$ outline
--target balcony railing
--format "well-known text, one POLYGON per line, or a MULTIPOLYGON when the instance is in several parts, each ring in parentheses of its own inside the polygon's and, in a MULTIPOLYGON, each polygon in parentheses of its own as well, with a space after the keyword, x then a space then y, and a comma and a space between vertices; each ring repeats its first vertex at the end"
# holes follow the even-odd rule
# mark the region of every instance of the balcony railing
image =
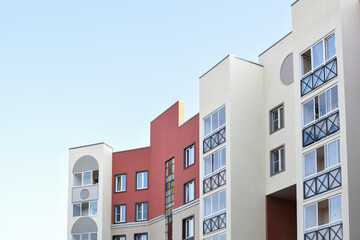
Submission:
POLYGON ((338 224, 320 229, 307 233, 305 233, 304 238, 306 240, 343 240, 343 227, 341 222, 340 224, 338 224))
POLYGON ((205 139, 203 141, 203 153, 205 153, 209 151, 222 143, 226 141, 226 134, 225 127, 224 127, 219 130, 205 139))
POLYGON ((203 224, 203 234, 206 234, 226 227, 226 213, 221 213, 223 214, 218 215, 204 221, 203 224))
POLYGON ((338 167, 320 175, 305 181, 304 182, 304 199, 308 199, 309 198, 325 192, 336 188, 341 186, 342 182, 341 177, 341 167, 338 167))
POLYGON ((336 132, 340 129, 339 116, 339 112, 335 112, 327 117, 315 123, 310 126, 303 129, 303 147, 305 147, 311 144, 320 140, 325 137, 330 135, 336 132))
POLYGON ((307 94, 313 90, 319 87, 332 79, 337 76, 337 60, 335 57, 334 59, 330 61, 324 65, 320 67, 311 73, 303 77, 301 81, 301 96, 303 96, 307 94))
POLYGON ((219 172, 204 180, 203 183, 203 193, 206 193, 221 186, 226 184, 226 169, 224 170, 219 172))

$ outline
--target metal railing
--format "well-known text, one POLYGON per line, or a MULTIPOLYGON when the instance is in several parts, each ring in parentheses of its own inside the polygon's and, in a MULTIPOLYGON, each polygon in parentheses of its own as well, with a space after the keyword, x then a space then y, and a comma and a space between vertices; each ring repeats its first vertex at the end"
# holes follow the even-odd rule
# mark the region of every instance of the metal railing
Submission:
POLYGON ((203 221, 203 234, 206 234, 226 227, 226 212, 221 214, 220 214, 209 219, 203 221))
POLYGON ((341 186, 342 182, 341 177, 341 167, 338 167, 320 175, 305 181, 304 182, 304 199, 307 199, 325 192, 336 188, 341 186))
POLYGON ((304 234, 304 239, 307 240, 343 240, 343 226, 341 222, 340 224, 338 224, 320 229, 307 233, 304 234))
POLYGON ((203 193, 206 193, 221 186, 226 184, 226 169, 223 170, 207 178, 203 181, 203 193))
POLYGON ((318 68, 311 73, 303 77, 301 81, 301 96, 303 96, 309 93, 315 89, 319 87, 337 76, 338 73, 337 68, 337 60, 338 59, 334 58, 324 65, 318 68))
POLYGON ((325 137, 330 135, 336 132, 340 129, 339 117, 339 113, 338 111, 328 116, 303 129, 302 133, 303 141, 303 147, 305 147, 311 144, 320 140, 325 137))
POLYGON ((203 141, 203 153, 205 153, 209 151, 222 143, 226 141, 226 129, 227 128, 223 127, 216 132, 211 135, 205 139, 203 141))

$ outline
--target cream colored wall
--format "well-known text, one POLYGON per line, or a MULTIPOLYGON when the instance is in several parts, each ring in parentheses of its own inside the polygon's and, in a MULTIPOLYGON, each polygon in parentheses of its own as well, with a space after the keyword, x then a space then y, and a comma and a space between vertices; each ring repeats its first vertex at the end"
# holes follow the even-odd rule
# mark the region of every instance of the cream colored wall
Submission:
POLYGON ((67 227, 68 231, 67 235, 67 239, 71 240, 71 229, 73 225, 78 218, 72 218, 72 198, 71 194, 72 190, 72 185, 73 177, 72 170, 75 163, 79 158, 85 155, 89 155, 94 157, 98 161, 99 167, 99 187, 98 210, 99 215, 95 216, 90 216, 96 223, 98 227, 98 240, 105 240, 110 239, 110 224, 111 218, 108 216, 111 216, 111 199, 112 177, 112 148, 111 148, 105 144, 97 144, 83 147, 70 149, 69 154, 69 158, 68 195, 68 222, 67 227))
POLYGON ((293 35, 290 34, 266 52, 260 56, 259 60, 260 64, 264 65, 264 102, 265 106, 262 114, 265 116, 264 126, 265 130, 265 150, 263 158, 264 160, 266 184, 266 195, 267 195, 296 184, 296 169, 295 146, 295 132, 296 122, 294 117, 295 113, 294 102, 294 88, 298 81, 297 81, 287 86, 282 83, 280 77, 280 71, 283 62, 288 55, 293 52, 293 35), (285 171, 270 177, 270 151, 282 145, 285 144, 285 171), (284 109, 284 128, 270 134, 270 111, 283 103, 284 109))
POLYGON ((196 200, 196 204, 194 205, 191 203, 188 204, 193 206, 187 208, 186 206, 188 205, 185 205, 180 208, 184 209, 179 211, 176 209, 174 210, 173 219, 173 239, 176 240, 182 240, 183 228, 183 220, 189 217, 194 216, 195 225, 194 232, 194 240, 199 240, 199 229, 200 225, 199 206, 199 202, 200 201, 196 200))

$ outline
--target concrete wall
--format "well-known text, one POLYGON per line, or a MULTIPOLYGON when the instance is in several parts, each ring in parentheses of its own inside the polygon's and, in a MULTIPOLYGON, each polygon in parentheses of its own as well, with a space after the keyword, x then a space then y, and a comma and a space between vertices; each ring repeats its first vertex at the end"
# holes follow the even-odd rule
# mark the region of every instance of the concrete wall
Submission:
POLYGON ((173 224, 174 222, 173 229, 173 240, 182 240, 183 233, 182 228, 183 230, 183 220, 189 217, 194 216, 195 225, 194 232, 194 240, 199 240, 199 228, 200 224, 199 207, 199 200, 197 200, 192 203, 187 204, 181 207, 174 210, 173 219, 173 224))

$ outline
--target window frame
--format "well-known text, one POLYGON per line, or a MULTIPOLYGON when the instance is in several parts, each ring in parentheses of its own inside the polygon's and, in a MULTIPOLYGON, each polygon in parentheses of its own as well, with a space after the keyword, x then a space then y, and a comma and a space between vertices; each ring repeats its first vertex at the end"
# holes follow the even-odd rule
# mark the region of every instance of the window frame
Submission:
MULTIPOLYGON (((148 201, 143 201, 145 202, 136 202, 135 205, 135 221, 138 222, 147 221, 149 217, 149 206, 148 201), (147 217, 146 219, 142 218, 143 219, 138 219, 138 206, 141 205, 142 205, 145 204, 147 205, 147 217)), ((144 211, 142 206, 142 217, 144 217, 144 211)))
MULTIPOLYGON (((141 171, 136 171, 135 178, 136 178, 135 181, 136 182, 135 189, 137 191, 145 190, 149 189, 149 170, 143 170, 141 171), (142 187, 144 188, 138 188, 138 174, 145 174, 143 173, 147 173, 147 186, 146 188, 142 187)), ((143 184, 142 182, 143 186, 145 182, 144 179, 146 178, 141 178, 143 179, 143 184)))
POLYGON ((191 202, 195 200, 196 198, 196 181, 194 177, 193 179, 192 179, 185 183, 184 184, 183 191, 184 189, 183 196, 184 196, 183 199, 183 203, 186 204, 191 202), (189 193, 187 193, 187 189, 190 189, 186 187, 190 184, 193 183, 194 185, 194 191, 193 195, 195 197, 191 200, 187 200, 187 196, 189 196, 189 193))
POLYGON ((126 235, 115 235, 114 237, 113 235, 113 240, 126 240, 126 235), (123 238, 125 239, 120 239, 123 238))
MULTIPOLYGON (((89 186, 98 185, 98 183, 93 183, 94 177, 94 172, 97 171, 99 175, 99 169, 93 169, 95 170, 90 170, 79 172, 73 172, 72 175, 72 186, 73 188, 77 188, 89 186), (74 186, 75 180, 74 182, 76 173, 77 174, 81 174, 81 184, 79 185, 74 186), (88 173, 86 172, 90 172, 90 184, 84 184, 84 173, 88 173)), ((99 177, 98 180, 99 182, 99 177)))
POLYGON ((190 167, 195 165, 196 161, 196 147, 195 142, 191 144, 184 148, 184 169, 186 169, 190 167), (189 159, 187 157, 187 151, 192 148, 194 149, 193 152, 193 156, 194 160, 192 164, 189 164, 189 159))
POLYGON ((137 240, 137 237, 140 236, 146 236, 146 240, 148 240, 148 233, 146 232, 142 233, 134 233, 134 240, 137 240))
POLYGON ((206 179, 225 169, 226 169, 227 162, 226 160, 227 156, 226 151, 226 146, 223 147, 207 155, 203 158, 204 163, 204 167, 203 174, 204 172, 203 178, 206 179), (214 157, 215 153, 218 153, 220 156, 220 151, 225 151, 225 165, 222 166, 215 170, 214 169, 214 157), (212 168, 210 173, 206 174, 206 162, 205 162, 208 157, 211 157, 211 168, 212 168))
POLYGON ((204 214, 203 218, 204 220, 208 219, 212 217, 220 214, 226 212, 227 206, 227 202, 226 204, 227 198, 226 193, 226 189, 224 189, 222 190, 204 198, 203 197, 204 205, 203 214, 204 214), (214 196, 217 195, 219 196, 218 207, 219 208, 216 212, 212 212, 213 208, 213 202, 212 197, 214 196), (208 215, 204 215, 206 214, 205 207, 206 207, 205 200, 211 198, 211 213, 208 215), (221 209, 220 208, 220 193, 223 193, 221 192, 225 192, 225 208, 221 209))
POLYGON ((285 145, 286 144, 283 144, 275 148, 270 151, 270 177, 274 176, 283 172, 287 169, 285 167, 286 165, 285 160, 286 160, 285 145), (274 163, 273 158, 274 154, 272 153, 276 152, 277 150, 279 153, 279 169, 276 173, 274 170, 274 163), (284 159, 282 159, 281 149, 284 153, 283 154, 283 157, 284 159))
POLYGON ((82 240, 82 235, 88 234, 87 235, 90 237, 87 239, 91 240, 91 234, 96 234, 98 240, 98 232, 89 232, 87 233, 81 233, 71 234, 71 239, 73 240, 74 239, 73 236, 75 235, 79 235, 80 236, 80 240, 82 240))
POLYGON ((195 236, 195 215, 192 215, 182 219, 182 239, 187 240, 193 240, 195 236), (187 236, 187 222, 189 221, 192 220, 193 222, 193 236, 187 236))
POLYGON ((114 224, 119 224, 128 222, 127 221, 127 204, 116 204, 118 205, 114 205, 114 224), (122 219, 122 207, 125 207, 125 219, 126 220, 122 221, 121 217, 122 219), (117 221, 116 216, 117 216, 117 212, 116 208, 119 208, 119 211, 120 221, 117 221))
POLYGON ((120 174, 115 174, 114 179, 114 193, 118 193, 127 192, 127 173, 118 173, 120 174), (125 190, 118 190, 118 183, 117 178, 121 177, 120 178, 121 181, 120 186, 121 188, 122 186, 122 177, 124 176, 126 180, 125 181, 125 190))
POLYGON ((300 74, 301 78, 303 78, 308 75, 314 72, 332 60, 337 57, 336 40, 336 35, 335 31, 332 31, 310 46, 300 53, 300 74), (314 57, 314 53, 313 48, 320 43, 321 41, 323 45, 322 47, 323 55, 323 62, 318 65, 318 66, 314 68, 313 63, 314 57), (309 72, 304 73, 304 65, 302 57, 309 49, 311 53, 311 68, 309 72), (331 38, 333 36, 335 36, 335 55, 330 57, 331 58, 327 58, 327 51, 328 47, 327 40, 331 38))
POLYGON ((216 132, 225 126, 226 126, 226 106, 224 105, 222 105, 214 111, 209 114, 205 117, 203 119, 204 127, 203 131, 204 130, 203 138, 205 139, 206 138, 215 132, 216 132), (212 130, 212 116, 217 113, 218 113, 218 121, 219 125, 216 129, 212 130), (223 109, 224 107, 225 115, 225 120, 224 124, 220 125, 220 115, 219 113, 221 109, 223 109), (206 121, 209 117, 211 119, 210 124, 211 122, 211 130, 207 135, 206 132, 206 121))
POLYGON ((273 108, 269 111, 269 126, 270 134, 272 134, 284 128, 285 126, 285 110, 284 103, 282 103, 273 108), (278 125, 281 125, 275 130, 274 131, 273 124, 273 112, 275 112, 276 111, 278 115, 278 125), (281 119, 281 114, 280 110, 282 109, 283 114, 281 119))
POLYGON ((99 215, 98 212, 99 212, 98 209, 98 202, 97 200, 95 201, 88 201, 72 203, 72 218, 86 217, 91 216, 95 216, 99 215), (91 211, 90 210, 91 208, 90 207, 91 203, 93 203, 96 202, 97 206, 97 214, 90 214, 91 211), (79 204, 80 206, 80 216, 74 216, 74 206, 75 204, 79 204), (83 215, 82 208, 83 208, 82 206, 84 203, 88 203, 88 215, 83 215))

